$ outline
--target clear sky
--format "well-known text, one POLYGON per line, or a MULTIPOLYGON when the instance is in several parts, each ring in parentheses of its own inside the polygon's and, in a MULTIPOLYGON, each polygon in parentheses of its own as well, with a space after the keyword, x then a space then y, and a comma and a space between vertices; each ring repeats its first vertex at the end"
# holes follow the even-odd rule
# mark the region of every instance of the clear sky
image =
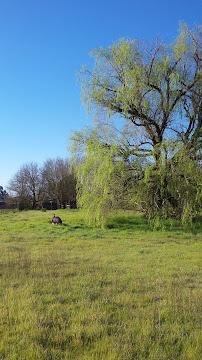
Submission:
POLYGON ((81 128, 90 121, 80 99, 80 91, 77 79, 77 74, 82 65, 91 65, 89 54, 91 49, 109 45, 120 38, 139 38, 148 41, 159 37, 167 41, 173 41, 177 34, 180 21, 186 21, 190 26, 202 23, 202 0, 126 0, 122 1, 116 0, 79 0, 0 0, 0 150, 1 154, 0 171, 0 185, 6 186, 9 179, 19 168, 23 164, 30 161, 36 161, 40 164, 49 157, 67 156, 68 140, 72 131, 81 128))

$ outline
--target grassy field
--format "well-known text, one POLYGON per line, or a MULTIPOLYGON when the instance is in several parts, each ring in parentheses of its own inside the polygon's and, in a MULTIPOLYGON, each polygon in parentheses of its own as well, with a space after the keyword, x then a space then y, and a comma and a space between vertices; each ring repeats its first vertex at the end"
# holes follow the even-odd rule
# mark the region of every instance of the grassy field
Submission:
POLYGON ((164 231, 152 231, 141 216, 130 214, 119 214, 110 219, 106 229, 93 229, 85 226, 81 212, 70 210, 64 210, 56 212, 64 221, 64 226, 55 226, 48 223, 54 213, 37 211, 0 213, 0 360, 81 360, 202 360, 202 232, 196 226, 193 232, 176 227, 173 231, 169 223, 165 225, 164 231))

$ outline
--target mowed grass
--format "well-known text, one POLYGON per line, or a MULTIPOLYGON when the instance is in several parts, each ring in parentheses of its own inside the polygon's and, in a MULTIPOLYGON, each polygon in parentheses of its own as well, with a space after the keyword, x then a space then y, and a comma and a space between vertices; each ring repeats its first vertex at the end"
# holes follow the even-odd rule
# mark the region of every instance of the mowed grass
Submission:
POLYGON ((173 231, 167 223, 164 231, 152 231, 141 216, 130 213, 120 213, 111 218, 106 229, 93 229, 84 224, 82 211, 63 210, 55 212, 64 220, 64 226, 55 226, 48 223, 54 212, 31 211, 27 212, 0 212, 0 360, 15 360, 81 360, 202 360, 202 234, 199 228, 193 232, 176 227, 173 231))

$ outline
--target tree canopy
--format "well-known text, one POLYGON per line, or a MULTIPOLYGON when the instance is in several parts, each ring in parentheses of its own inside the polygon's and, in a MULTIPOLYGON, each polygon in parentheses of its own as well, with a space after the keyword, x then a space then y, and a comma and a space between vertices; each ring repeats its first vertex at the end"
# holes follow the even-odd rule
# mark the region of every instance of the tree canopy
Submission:
POLYGON ((121 40, 106 49, 102 48, 92 51, 95 58, 95 68, 91 71, 83 69, 82 84, 84 98, 89 106, 95 106, 107 110, 109 114, 121 116, 141 131, 141 137, 133 143, 128 143, 130 153, 140 156, 146 155, 152 156, 157 160, 160 155, 160 146, 165 140, 176 139, 191 152, 193 151, 195 157, 201 158, 202 118, 202 54, 201 31, 199 27, 194 31, 189 30, 185 24, 181 29, 179 35, 174 43, 169 45, 159 41, 149 46, 135 40, 121 40))

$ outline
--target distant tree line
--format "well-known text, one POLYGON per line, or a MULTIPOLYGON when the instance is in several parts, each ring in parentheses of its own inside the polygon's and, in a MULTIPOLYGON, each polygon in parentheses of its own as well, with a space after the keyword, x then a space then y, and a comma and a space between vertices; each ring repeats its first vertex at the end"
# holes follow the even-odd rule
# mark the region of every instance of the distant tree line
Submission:
POLYGON ((56 158, 58 159, 48 159, 41 168, 36 162, 31 162, 23 165, 12 178, 9 183, 9 187, 10 194, 9 198, 10 206, 19 208, 20 210, 27 209, 51 209, 64 208, 68 206, 72 207, 76 207, 76 180, 75 173, 73 168, 66 159, 56 158))

